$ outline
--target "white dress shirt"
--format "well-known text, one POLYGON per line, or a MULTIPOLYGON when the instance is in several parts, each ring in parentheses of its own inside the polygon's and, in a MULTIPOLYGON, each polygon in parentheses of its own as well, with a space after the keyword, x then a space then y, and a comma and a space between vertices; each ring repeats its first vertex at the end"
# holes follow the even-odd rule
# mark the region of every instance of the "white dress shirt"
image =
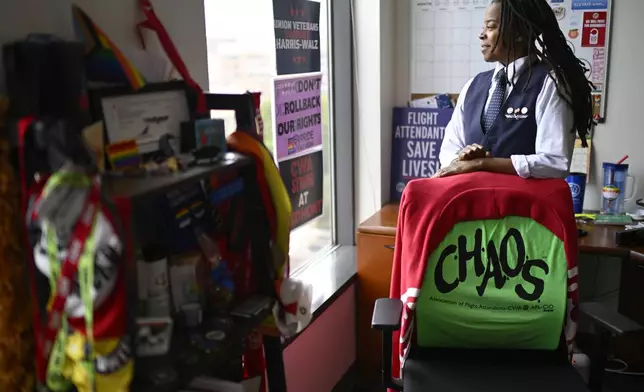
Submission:
MULTIPOLYGON (((551 77, 546 77, 542 88, 537 98, 535 114, 537 127, 535 146, 535 155, 511 155, 511 161, 518 175, 523 178, 564 178, 568 175, 574 147, 575 135, 571 131, 574 121, 572 108, 558 93, 556 85, 551 77)), ((473 79, 470 79, 463 88, 460 94, 451 120, 445 129, 445 133, 439 156, 441 167, 446 167, 457 157, 459 152, 466 146, 465 142, 463 116, 463 105, 465 97, 473 79)), ((516 83, 523 70, 527 71, 528 63, 528 57, 523 57, 509 64, 506 68, 508 79, 516 83)), ((488 96, 485 106, 486 112, 497 84, 493 76, 488 96)), ((506 90, 506 100, 513 88, 513 84, 509 84, 506 90)), ((494 77, 503 66, 498 62, 494 72, 494 77)))

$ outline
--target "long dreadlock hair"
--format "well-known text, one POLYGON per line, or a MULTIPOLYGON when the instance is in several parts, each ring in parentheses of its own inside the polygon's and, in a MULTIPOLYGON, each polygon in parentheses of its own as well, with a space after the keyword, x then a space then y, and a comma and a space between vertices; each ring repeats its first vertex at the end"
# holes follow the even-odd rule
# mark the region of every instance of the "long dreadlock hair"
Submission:
MULTIPOLYGON (((498 39, 502 39, 503 44, 508 51, 508 60, 517 54, 518 50, 527 49, 527 56, 535 56, 542 62, 549 66, 554 73, 554 77, 550 74, 561 97, 568 102, 574 112, 574 122, 571 132, 577 132, 585 148, 587 146, 586 137, 595 123, 593 116, 593 106, 591 93, 595 86, 584 76, 589 70, 583 62, 576 57, 559 27, 555 14, 546 0, 492 0, 501 5, 501 13, 498 39), (521 41, 516 40, 520 37, 521 41)), ((529 64, 529 79, 532 74, 532 64, 529 64)))

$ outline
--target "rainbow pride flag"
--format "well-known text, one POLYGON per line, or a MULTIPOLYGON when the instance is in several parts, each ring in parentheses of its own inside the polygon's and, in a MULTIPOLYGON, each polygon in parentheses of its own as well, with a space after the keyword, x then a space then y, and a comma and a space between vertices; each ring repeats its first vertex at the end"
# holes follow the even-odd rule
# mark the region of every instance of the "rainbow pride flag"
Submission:
POLYGON ((74 26, 77 38, 83 41, 86 47, 85 54, 85 66, 87 77, 89 82, 99 82, 113 84, 129 84, 133 89, 137 90, 146 84, 144 77, 142 75, 107 36, 89 17, 80 7, 73 5, 72 7, 74 26))
POLYGON ((142 160, 135 140, 128 140, 108 145, 107 150, 107 155, 113 170, 122 170, 138 168, 140 165, 142 160))
POLYGON ((187 216, 190 210, 183 208, 176 214, 176 217, 177 219, 181 219, 187 216))

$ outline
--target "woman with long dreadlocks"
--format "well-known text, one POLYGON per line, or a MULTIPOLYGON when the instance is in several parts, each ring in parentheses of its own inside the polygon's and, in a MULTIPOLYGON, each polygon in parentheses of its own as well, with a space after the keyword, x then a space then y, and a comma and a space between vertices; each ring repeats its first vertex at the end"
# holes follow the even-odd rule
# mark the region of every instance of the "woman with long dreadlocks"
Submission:
POLYGON ((576 132, 585 144, 585 138, 593 123, 591 93, 592 85, 585 76, 586 68, 572 51, 558 25, 556 17, 546 0, 493 0, 485 12, 484 26, 479 36, 482 54, 486 62, 497 62, 496 69, 478 75, 466 83, 461 93, 452 118, 446 129, 440 155, 441 168, 434 177, 441 177, 477 171, 485 171, 519 175, 524 178, 563 178, 568 174, 576 132))

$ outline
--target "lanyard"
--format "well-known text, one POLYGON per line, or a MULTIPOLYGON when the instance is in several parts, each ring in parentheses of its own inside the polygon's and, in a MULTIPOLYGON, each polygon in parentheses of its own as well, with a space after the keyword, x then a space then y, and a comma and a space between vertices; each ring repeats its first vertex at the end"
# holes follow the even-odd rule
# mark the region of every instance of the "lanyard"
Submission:
MULTIPOLYGON (((55 295, 51 302, 42 336, 40 356, 45 367, 49 357, 55 340, 63 325, 64 311, 65 302, 72 289, 72 282, 79 270, 79 261, 84 253, 86 243, 91 234, 100 203, 100 190, 98 184, 81 180, 77 174, 67 173, 55 173, 48 181, 42 193, 33 204, 37 206, 43 197, 54 187, 62 184, 79 185, 85 183, 90 185, 89 192, 82 213, 72 229, 71 238, 65 259, 60 267, 56 283, 51 289, 55 295)), ((79 274, 79 281, 85 281, 89 278, 93 278, 93 272, 91 274, 87 273, 79 274)), ((38 217, 35 207, 32 216, 32 221, 36 221, 38 217)), ((91 319, 87 321, 91 325, 93 320, 91 315, 86 315, 91 319)), ((91 339, 91 329, 88 333, 88 340, 91 339)), ((53 265, 59 260, 52 260, 53 265)), ((92 268, 82 268, 86 271, 92 268)), ((88 300, 83 298, 84 303, 88 300)))
MULTIPOLYGON (((85 249, 79 261, 78 274, 80 293, 84 308, 86 331, 86 340, 82 364, 87 375, 88 390, 94 391, 94 377, 95 367, 92 347, 93 339, 93 303, 91 290, 93 286, 94 272, 94 255, 96 243, 95 238, 96 231, 94 230, 87 239, 85 249)), ((68 334, 68 327, 67 318, 63 316, 61 327, 57 334, 49 359, 46 375, 46 384, 53 391, 68 391, 71 383, 63 374, 63 369, 66 358, 66 349, 68 334)), ((53 230, 47 230, 47 248, 49 256, 58 254, 58 244, 53 230)), ((50 283, 51 287, 55 287, 60 275, 60 266, 57 259, 53 259, 51 263, 50 283)))

